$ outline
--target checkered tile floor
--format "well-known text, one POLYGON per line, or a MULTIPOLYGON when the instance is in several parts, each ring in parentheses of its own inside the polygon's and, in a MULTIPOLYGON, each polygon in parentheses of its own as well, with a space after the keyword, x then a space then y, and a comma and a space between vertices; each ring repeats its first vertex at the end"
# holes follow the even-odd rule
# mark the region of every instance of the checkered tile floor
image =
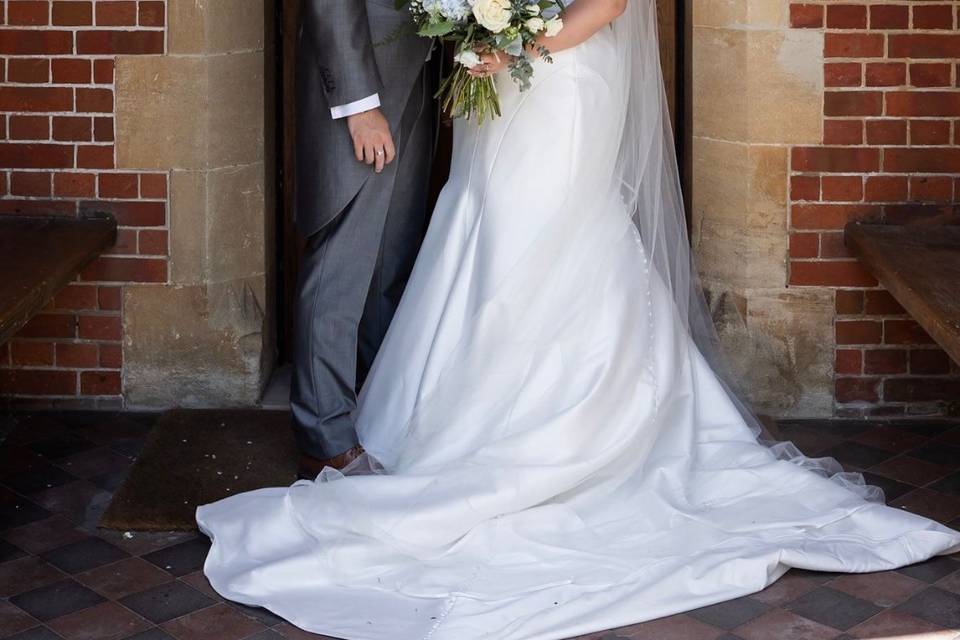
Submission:
MULTIPOLYGON (((252 640, 321 638, 298 630, 267 612, 224 602, 209 587, 200 570, 208 546, 205 539, 192 534, 125 534, 95 530, 96 522, 141 447, 156 417, 136 414, 57 413, 17 415, 0 451, 0 637, 21 640, 195 640, 252 640)), ((793 571, 762 593, 660 620, 597 634, 580 640, 833 640, 856 638, 920 640, 960 640, 960 556, 944 557, 897 571, 866 575, 846 575, 793 571)), ((871 483, 882 485, 893 505, 934 518, 960 529, 960 422, 915 422, 906 423, 784 422, 781 435, 794 441, 809 455, 834 455, 848 467, 864 471, 871 483)))

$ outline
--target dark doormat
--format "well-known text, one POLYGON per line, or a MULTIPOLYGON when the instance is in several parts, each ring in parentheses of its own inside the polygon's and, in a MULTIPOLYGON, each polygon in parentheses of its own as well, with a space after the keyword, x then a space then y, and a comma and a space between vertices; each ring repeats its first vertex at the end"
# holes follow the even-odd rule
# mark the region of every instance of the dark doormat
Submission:
POLYGON ((290 414, 285 411, 243 410, 175 410, 162 416, 151 433, 141 454, 124 482, 115 493, 100 522, 100 527, 127 531, 196 530, 194 515, 197 506, 245 491, 272 486, 288 486, 296 480, 297 450, 290 424, 290 414))

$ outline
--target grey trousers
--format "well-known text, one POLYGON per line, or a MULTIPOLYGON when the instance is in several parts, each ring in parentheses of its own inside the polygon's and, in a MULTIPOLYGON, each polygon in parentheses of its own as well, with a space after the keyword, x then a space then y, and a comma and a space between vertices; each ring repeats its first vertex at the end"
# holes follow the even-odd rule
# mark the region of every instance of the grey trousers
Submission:
MULTIPOLYGON (((302 452, 321 459, 336 456, 358 444, 353 415, 357 405, 357 393, 389 326, 412 268, 428 222, 427 200, 434 133, 434 109, 425 72, 412 92, 404 113, 401 131, 407 131, 395 160, 379 174, 373 173, 347 208, 332 222, 308 239, 299 279, 294 314, 294 360, 290 402, 295 433, 302 452)), ((357 162, 351 156, 343 161, 357 162)))

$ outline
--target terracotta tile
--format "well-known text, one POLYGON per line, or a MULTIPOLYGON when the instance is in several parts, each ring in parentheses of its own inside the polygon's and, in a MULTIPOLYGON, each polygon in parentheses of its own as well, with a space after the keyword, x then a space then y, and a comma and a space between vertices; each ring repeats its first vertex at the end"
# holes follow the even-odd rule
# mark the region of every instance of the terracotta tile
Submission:
POLYGON ((954 427, 954 428, 939 435, 934 438, 934 441, 938 442, 942 442, 960 447, 960 427, 954 427))
POLYGON ((863 474, 864 479, 867 484, 877 486, 883 490, 885 498, 888 503, 915 489, 917 487, 868 471, 864 471, 863 474))
POLYGON ((29 444, 29 448, 39 454, 47 458, 55 460, 94 448, 96 444, 76 433, 70 432, 65 432, 46 439, 35 441, 29 444))
POLYGON ((72 579, 68 579, 13 596, 9 601, 34 617, 44 622, 94 606, 105 601, 102 597, 72 579))
POLYGON ((913 638, 917 640, 952 640, 957 636, 955 631, 948 632, 942 627, 895 610, 886 610, 849 630, 848 634, 855 638, 873 639, 884 638, 892 640, 896 638, 913 638))
POLYGON ((952 496, 933 490, 924 488, 919 488, 891 502, 892 506, 903 508, 907 511, 933 519, 939 522, 946 522, 960 515, 960 497, 952 496))
POLYGON ((116 599, 154 587, 169 581, 170 575, 146 561, 139 558, 130 558, 76 575, 77 580, 99 593, 111 599, 116 599))
POLYGON ((840 634, 836 629, 823 625, 801 616, 782 609, 775 609, 745 624, 734 629, 734 633, 747 640, 769 640, 773 638, 780 640, 831 640, 840 634))
POLYGON ((886 450, 852 441, 847 441, 820 452, 822 455, 833 457, 846 467, 850 466, 865 469, 872 467, 890 458, 892 453, 886 450))
POLYGON ((8 640, 62 640, 61 637, 45 626, 38 626, 5 639, 8 640))
POLYGON ((283 622, 283 619, 265 608, 248 606, 234 602, 228 602, 229 606, 237 610, 241 613, 268 627, 272 627, 283 622))
POLYGON ((78 530, 73 523, 59 516, 55 516, 7 531, 4 537, 28 552, 38 554, 86 538, 87 534, 78 530))
POLYGON ((10 435, 9 441, 14 444, 25 444, 53 437, 67 431, 68 427, 56 414, 43 412, 18 416, 15 419, 16 425, 10 435))
POLYGON ((32 496, 38 505, 50 511, 61 515, 79 524, 84 521, 88 509, 102 491, 91 483, 85 480, 80 480, 40 492, 32 496))
POLYGON ((51 564, 68 573, 75 574, 113 563, 129 556, 126 552, 97 537, 90 537, 83 540, 54 549, 43 554, 43 558, 51 564))
POLYGON ((24 495, 29 495, 37 492, 66 484, 77 479, 74 475, 46 461, 35 465, 30 469, 5 477, 2 483, 15 491, 24 495))
POLYGON ((24 550, 21 549, 7 540, 0 540, 0 563, 23 557, 27 555, 24 550))
POLYGON ((844 437, 839 435, 807 428, 800 426, 795 427, 782 429, 781 434, 783 440, 791 441, 803 452, 808 455, 816 455, 825 450, 844 442, 844 437))
POLYGON ((0 637, 5 638, 30 628, 36 625, 37 621, 17 607, 4 601, 0 601, 0 637))
POLYGON ((114 471, 89 477, 90 481, 99 488, 105 491, 112 493, 116 491, 123 483, 128 475, 130 470, 129 468, 125 468, 114 471))
POLYGON ((786 424, 792 424, 804 426, 808 428, 833 434, 843 437, 844 439, 848 439, 873 428, 876 424, 857 419, 856 420, 842 419, 810 419, 804 420, 799 420, 787 421, 786 424))
POLYGON ((210 547, 210 540, 204 536, 197 537, 153 552, 143 556, 144 559, 169 572, 175 576, 182 576, 202 568, 210 547))
POLYGON ((125 414, 118 411, 65 410, 56 412, 56 416, 67 426, 72 429, 83 429, 85 433, 87 429, 106 423, 108 424, 123 419, 125 414))
POLYGON ((922 486, 946 476, 951 472, 951 467, 932 463, 909 456, 899 456, 869 468, 872 472, 892 478, 901 482, 917 486, 922 486))
POLYGON ((66 640, 119 640, 147 629, 151 626, 147 621, 125 608, 113 602, 105 602, 98 605, 49 621, 47 625, 66 640))
POLYGON ((284 637, 275 631, 271 629, 265 629, 265 630, 247 638, 246 640, 283 640, 284 637))
POLYGON ((960 571, 956 571, 939 580, 935 583, 938 587, 954 593, 960 594, 960 571))
POLYGON ((791 569, 789 573, 814 581, 819 585, 823 585, 842 574, 835 572, 816 571, 801 569, 791 569))
POLYGON ((823 586, 786 605, 786 609, 804 617, 824 625, 843 631, 852 627, 880 612, 882 608, 859 598, 853 597, 840 591, 823 586))
POLYGON ((703 622, 725 630, 731 630, 764 613, 769 607, 765 604, 748 597, 742 597, 732 600, 722 602, 688 612, 689 615, 703 622))
POLYGON ((794 571, 790 571, 776 582, 762 591, 751 596, 754 599, 765 603, 771 606, 780 606, 791 601, 820 586, 818 582, 794 571))
POLYGON ((264 630, 264 626, 226 605, 221 603, 164 623, 161 627, 170 634, 179 640, 207 640, 214 636, 219 640, 239 640, 258 632, 264 630))
POLYGON ((220 601, 225 600, 215 591, 202 571, 196 571, 196 572, 183 576, 180 580, 211 598, 220 601))
POLYGON ((918 593, 895 609, 900 612, 905 613, 942 627, 955 630, 960 629, 960 594, 947 591, 934 586, 918 593))
POLYGON ((930 485, 930 488, 953 496, 960 496, 960 472, 956 472, 930 485))
POLYGON ((0 532, 5 528, 13 528, 48 518, 52 514, 48 510, 31 500, 17 494, 4 487, 0 487, 0 524, 0 532))
POLYGON ((140 456, 145 446, 146 442, 146 438, 141 438, 137 439, 127 439, 115 441, 111 444, 111 448, 125 455, 130 456, 135 458, 140 456))
POLYGON ((926 442, 929 438, 911 431, 890 426, 878 426, 855 436, 853 440, 863 444, 893 452, 899 453, 918 446, 926 442))
POLYGON ((152 427, 152 423, 147 423, 124 416, 120 416, 115 419, 98 424, 84 429, 83 433, 86 438, 98 444, 112 446, 120 442, 132 440, 142 440, 149 432, 152 427))
POLYGON ((679 614, 615 630, 608 633, 595 634, 600 638, 608 635, 626 640, 661 640, 665 638, 683 638, 687 640, 716 640, 724 634, 723 630, 697 620, 685 614, 679 614))
POLYGON ((898 572, 924 582, 929 583, 933 583, 960 570, 960 558, 955 554, 951 556, 937 556, 928 560, 901 568, 897 570, 898 572))
POLYGON ((926 583, 894 571, 863 574, 851 574, 838 577, 828 583, 829 587, 884 607, 889 607, 900 603, 926 587, 926 583))
POLYGON ((925 460, 932 463, 949 466, 955 465, 957 460, 960 460, 960 447, 937 442, 933 442, 913 449, 908 452, 911 456, 925 460))
POLYGON ((38 454, 23 446, 12 445, 8 439, 0 449, 0 477, 4 478, 34 469, 41 465, 47 465, 51 463, 38 454))
POLYGON ((6 598, 53 583, 64 578, 64 573, 37 557, 25 557, 0 564, 0 597, 6 598))
POLYGON ((326 636, 309 633, 288 623, 284 623, 273 628, 275 631, 288 640, 336 640, 336 639, 326 636))
MULTIPOLYGON (((805 640, 895 637, 900 623, 910 636, 924 633, 923 640, 942 640, 943 622, 953 615, 960 589, 960 553, 955 558, 943 557, 892 572, 843 575, 793 570, 761 593, 698 610, 694 615, 682 615, 586 636, 583 640, 805 640), (844 633, 835 622, 865 615, 844 633), (881 610, 875 605, 893 605, 896 609, 881 610)), ((74 575, 89 590, 64 598, 49 596, 64 579, 57 571, 40 588, 50 601, 71 600, 75 606, 96 597, 119 598, 155 617, 168 629, 162 630, 119 604, 102 602, 53 619, 48 623, 68 639, 165 640, 197 637, 254 640, 323 640, 327 637, 308 634, 264 611, 227 602, 215 594, 199 569, 207 544, 190 533, 96 532, 96 536, 135 556, 149 554, 149 558, 128 558, 74 575), (120 631, 102 622, 118 615, 144 626, 120 631), (163 619, 173 609, 177 616, 163 619), (171 581, 171 573, 183 577, 171 581)), ((0 520, 8 512, 22 524, 0 535, 23 552, 43 554, 85 539, 84 527, 92 527, 103 500, 128 467, 130 454, 140 448, 156 416, 76 413, 34 421, 39 431, 19 437, 33 448, 6 442, 0 449, 0 475, 26 472, 18 486, 42 483, 51 466, 35 450, 57 458, 56 466, 86 479, 41 490, 38 500, 65 515, 52 517, 41 507, 24 501, 0 487, 0 520), (73 485, 70 491, 52 491, 73 485)), ((796 442, 806 453, 818 454, 828 449, 858 466, 906 449, 921 457, 897 455, 872 467, 866 480, 885 489, 889 498, 919 508, 949 511, 960 460, 946 460, 942 446, 952 451, 960 444, 960 426, 917 420, 903 426, 856 421, 794 421, 783 426, 783 438, 796 442), (915 482, 926 486, 923 494, 907 484, 915 482)), ((27 630, 27 640, 54 639, 53 633, 11 604, 0 600, 0 638, 27 630)), ((6 564, 28 560, 42 567, 38 558, 17 557, 20 551, 0 545, 0 587, 6 564)), ((960 509, 948 522, 960 527, 960 509)))
POLYGON ((213 605, 214 601, 201 593, 178 581, 172 581, 120 599, 120 603, 147 619, 158 625, 213 605))
POLYGON ((955 429, 960 425, 955 419, 919 419, 915 420, 907 419, 899 419, 894 421, 897 427, 903 429, 932 438, 955 429))
POLYGON ((148 630, 134 635, 124 640, 173 640, 173 637, 158 627, 153 628, 148 630))

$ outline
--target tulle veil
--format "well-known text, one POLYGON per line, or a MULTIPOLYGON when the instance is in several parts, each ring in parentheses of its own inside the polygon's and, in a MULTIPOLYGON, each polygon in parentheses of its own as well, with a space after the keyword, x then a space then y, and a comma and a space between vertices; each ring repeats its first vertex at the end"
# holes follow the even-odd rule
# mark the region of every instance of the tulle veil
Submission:
POLYGON ((656 0, 628 0, 625 13, 613 23, 626 80, 631 88, 617 166, 625 202, 640 233, 654 267, 673 297, 679 317, 759 440, 771 448, 779 458, 789 460, 840 482, 870 501, 884 502, 882 488, 865 484, 863 474, 845 471, 834 458, 808 458, 792 442, 774 441, 753 412, 733 390, 730 369, 724 364, 717 332, 697 274, 688 234, 679 173, 660 60, 656 0))

